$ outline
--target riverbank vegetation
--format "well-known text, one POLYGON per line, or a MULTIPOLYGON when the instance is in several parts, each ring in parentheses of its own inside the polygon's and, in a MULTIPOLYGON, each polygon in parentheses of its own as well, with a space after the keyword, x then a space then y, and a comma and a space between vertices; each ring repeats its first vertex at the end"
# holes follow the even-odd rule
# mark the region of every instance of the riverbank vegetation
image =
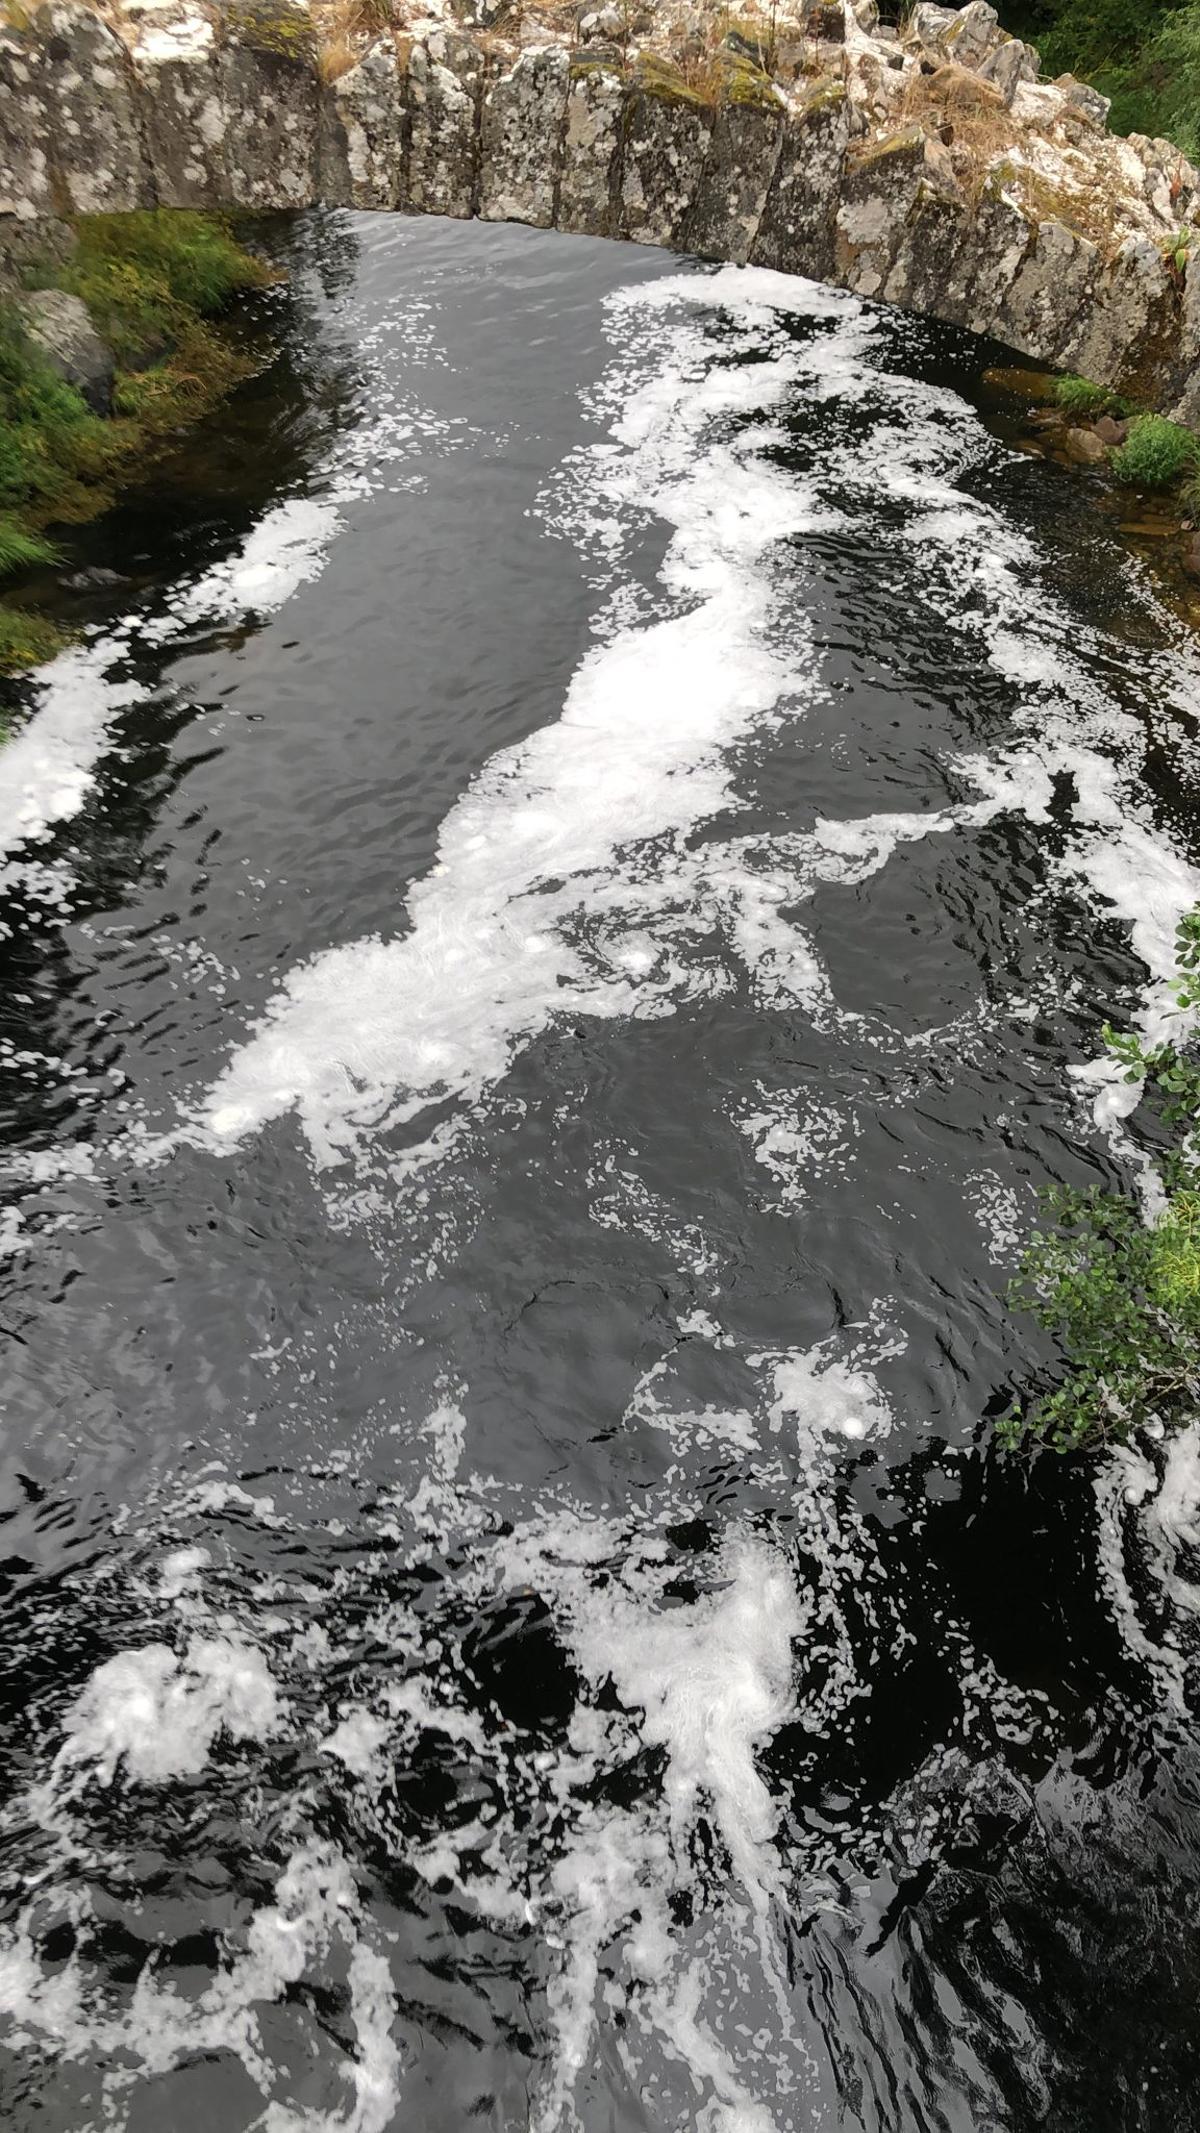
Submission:
POLYGON ((1162 1202, 1148 1221, 1140 1197, 1132 1192, 1058 1190, 1046 1196, 1052 1223, 1029 1247, 1009 1299, 1062 1340, 1066 1371, 1001 1420, 996 1435, 1006 1449, 1041 1445, 1061 1454, 1126 1439, 1141 1427, 1158 1433, 1195 1415, 1200 1397, 1200 1060, 1191 1031, 1200 1002, 1200 912, 1193 912, 1178 927, 1175 1002, 1180 1019, 1180 1037, 1148 1047, 1137 1033, 1105 1029, 1105 1040, 1116 1071, 1140 1092, 1138 1112, 1157 1150, 1162 1202))
MULTIPOLYGON (((0 578, 8 578, 56 559, 55 531, 93 518, 106 508, 122 485, 143 475, 148 461, 184 427, 204 414, 253 368, 218 318, 236 292, 261 286, 273 278, 271 271, 245 251, 217 218, 183 211, 159 210, 77 218, 71 225, 73 244, 64 260, 30 263, 24 274, 25 289, 58 288, 80 298, 115 359, 111 415, 96 414, 30 336, 18 290, 0 300, 0 578)), ((12 600, 0 604, 0 671, 10 672, 52 656, 64 638, 46 617, 12 600)))
POLYGON ((1013 0, 999 8, 1006 27, 1038 46, 1046 80, 1067 71, 1087 81, 1112 100, 1110 124, 1115 132, 1167 137, 1194 159, 1200 158, 1200 0, 1181 5, 1167 0, 1013 0))

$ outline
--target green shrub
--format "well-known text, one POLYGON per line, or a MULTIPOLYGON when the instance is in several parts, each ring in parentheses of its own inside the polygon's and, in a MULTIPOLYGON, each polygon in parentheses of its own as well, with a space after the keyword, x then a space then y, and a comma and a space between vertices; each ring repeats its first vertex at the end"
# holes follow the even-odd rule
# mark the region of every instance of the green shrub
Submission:
MULTIPOLYGON (((1058 1190, 1046 1196, 1056 1225, 1032 1241, 1010 1293, 1012 1301, 1061 1338, 1068 1362, 1060 1383, 1009 1413, 998 1426, 997 1439, 1007 1449, 1034 1442, 1065 1453, 1113 1439, 1122 1440, 1152 1417, 1168 1424, 1186 1419, 1200 1398, 1200 1148, 1200 1068, 1192 1041, 1146 1049, 1135 1034, 1105 1030, 1106 1045, 1128 1081, 1138 1084, 1173 1142, 1162 1169, 1167 1203, 1154 1223, 1144 1222, 1139 1202, 1130 1194, 1058 1190)), ((1177 1007, 1192 1016, 1200 1003, 1200 911, 1186 916, 1177 932, 1177 1007)))
POLYGON ((1151 490, 1167 489, 1196 469, 1200 450, 1196 438, 1188 431, 1159 415, 1143 414, 1133 421, 1125 444, 1113 454, 1112 467, 1118 479, 1128 485, 1151 490))

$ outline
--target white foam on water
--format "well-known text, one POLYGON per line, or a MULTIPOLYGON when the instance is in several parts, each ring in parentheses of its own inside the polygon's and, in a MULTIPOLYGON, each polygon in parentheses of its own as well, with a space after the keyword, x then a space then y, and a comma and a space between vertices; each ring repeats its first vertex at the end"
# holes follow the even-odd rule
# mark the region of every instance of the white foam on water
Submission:
POLYGON ((1116 1447, 1099 1465, 1093 1486, 1097 1510, 1098 1554, 1102 1583, 1124 1644, 1152 1678, 1166 1708, 1189 1717, 1188 1668, 1197 1651, 1197 1618, 1200 1606, 1200 1422, 1193 1421, 1165 1435, 1148 1430, 1142 1434, 1163 1444, 1158 1459, 1134 1443, 1116 1447), (1155 1605, 1155 1619, 1147 1623, 1141 1595, 1147 1584, 1155 1605), (1190 1559, 1190 1574, 1180 1566, 1190 1559))
POLYGON ((167 1645, 154 1644, 117 1654, 98 1668, 65 1721, 66 1737, 55 1764, 58 1775, 71 1768, 108 1786, 121 1768, 138 1783, 157 1784, 202 1770, 220 1733, 237 1742, 260 1739, 276 1729, 280 1716, 276 1688, 262 1653, 253 1646, 224 1638, 193 1638, 181 1658, 167 1645))
MULTIPOLYGON (((61 821, 78 812, 94 782, 96 760, 106 743, 111 726, 122 711, 144 698, 146 691, 136 683, 111 677, 110 670, 128 647, 121 634, 64 652, 49 664, 40 683, 40 704, 33 718, 0 749, 0 854, 45 841, 61 821)), ((18 878, 10 866, 0 870, 0 884, 9 885, 18 878)))

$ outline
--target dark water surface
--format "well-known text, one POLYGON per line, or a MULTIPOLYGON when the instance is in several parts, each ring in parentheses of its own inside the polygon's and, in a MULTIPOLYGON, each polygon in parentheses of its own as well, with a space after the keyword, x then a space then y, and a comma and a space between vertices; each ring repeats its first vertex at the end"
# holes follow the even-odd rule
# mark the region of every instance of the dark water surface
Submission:
POLYGON ((390 2130, 1079 2133, 1200 2127, 1200 1773, 1195 1724, 1200 1435, 1113 1455, 1089 1470, 997 1462, 988 1423, 1051 1352, 1006 1310, 1003 1291, 1046 1182, 1130 1176, 1137 1156, 1096 1060, 1105 1016, 1160 1014, 1175 921, 1200 895, 1194 647, 1073 479, 1014 453, 977 412, 986 350, 807 285, 517 230, 329 215, 273 236, 293 268, 281 360, 84 551, 130 581, 81 605, 90 635, 30 696, 31 720, 0 755, 5 1352, 0 1558, 0 2118, 17 2133, 386 2133, 390 2130))

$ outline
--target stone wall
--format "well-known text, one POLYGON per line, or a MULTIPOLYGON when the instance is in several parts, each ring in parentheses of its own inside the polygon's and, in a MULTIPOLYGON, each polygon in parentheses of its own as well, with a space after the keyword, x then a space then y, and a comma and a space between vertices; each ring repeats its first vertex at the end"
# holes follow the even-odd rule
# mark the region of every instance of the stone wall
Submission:
POLYGON ((752 7, 734 23, 719 0, 691 9, 584 9, 570 28, 499 0, 427 0, 437 13, 396 11, 394 32, 329 52, 322 10, 295 0, 230 0, 218 11, 193 0, 124 0, 120 7, 50 0, 0 29, 0 265, 29 251, 33 225, 53 215, 150 205, 295 209, 318 203, 501 219, 627 239, 803 274, 997 337, 1035 361, 1078 370, 1200 427, 1200 178, 1170 143, 1109 136, 1105 100, 1069 78, 1042 84, 1036 52, 1004 34, 986 0, 956 11, 922 2, 901 34, 880 27, 874 0, 785 0, 768 16, 752 7))

